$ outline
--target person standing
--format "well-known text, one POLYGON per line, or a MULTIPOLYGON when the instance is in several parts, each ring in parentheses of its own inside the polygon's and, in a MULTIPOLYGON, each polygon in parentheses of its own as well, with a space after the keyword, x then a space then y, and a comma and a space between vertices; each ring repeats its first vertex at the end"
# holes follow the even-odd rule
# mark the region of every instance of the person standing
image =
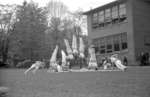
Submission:
POLYGON ((123 63, 126 67, 128 65, 128 61, 126 56, 124 56, 123 63))

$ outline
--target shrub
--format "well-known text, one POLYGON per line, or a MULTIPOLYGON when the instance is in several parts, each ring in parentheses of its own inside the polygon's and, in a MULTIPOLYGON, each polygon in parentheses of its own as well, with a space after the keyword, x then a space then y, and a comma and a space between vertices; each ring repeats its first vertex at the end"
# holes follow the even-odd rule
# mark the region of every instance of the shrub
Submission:
POLYGON ((33 61, 29 60, 25 60, 21 62, 20 62, 15 66, 18 68, 29 68, 33 63, 33 61))

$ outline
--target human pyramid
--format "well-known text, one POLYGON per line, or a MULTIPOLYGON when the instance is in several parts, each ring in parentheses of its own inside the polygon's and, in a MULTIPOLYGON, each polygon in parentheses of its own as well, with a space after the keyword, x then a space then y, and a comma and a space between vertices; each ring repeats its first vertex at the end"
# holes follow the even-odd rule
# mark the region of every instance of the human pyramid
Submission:
MULTIPOLYGON (((85 47, 82 37, 79 38, 79 48, 77 48, 77 39, 75 35, 73 35, 72 46, 72 48, 70 47, 69 42, 67 39, 64 39, 64 42, 66 46, 66 54, 64 50, 61 50, 62 59, 61 61, 61 65, 58 63, 57 58, 58 48, 59 48, 57 44, 54 50, 50 59, 48 72, 57 72, 72 71, 70 67, 70 60, 74 60, 75 58, 75 56, 77 56, 82 59, 86 58, 85 57, 85 53, 84 55, 85 49, 85 47)), ((109 57, 107 57, 103 63, 104 70, 108 69, 108 67, 115 65, 121 70, 125 71, 127 67, 122 64, 121 59, 120 61, 117 54, 116 54, 114 55, 113 55, 109 57)), ((88 52, 89 52, 89 56, 88 69, 87 67, 86 71, 93 69, 91 70, 98 70, 98 66, 95 53, 95 49, 93 47, 89 47, 88 52)), ((32 66, 23 73, 27 74, 30 70, 31 72, 31 69, 34 74, 39 68, 44 67, 44 62, 38 61, 35 62, 35 63, 31 65, 32 66)), ((85 71, 85 68, 84 69, 85 71)))

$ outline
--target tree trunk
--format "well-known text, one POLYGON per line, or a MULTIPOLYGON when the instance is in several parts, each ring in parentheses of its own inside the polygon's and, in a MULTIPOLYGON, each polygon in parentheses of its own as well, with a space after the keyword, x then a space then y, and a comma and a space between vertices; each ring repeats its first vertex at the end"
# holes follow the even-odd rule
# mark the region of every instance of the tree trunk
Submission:
POLYGON ((8 54, 9 42, 8 38, 7 38, 3 40, 2 43, 2 63, 6 64, 8 58, 8 54))

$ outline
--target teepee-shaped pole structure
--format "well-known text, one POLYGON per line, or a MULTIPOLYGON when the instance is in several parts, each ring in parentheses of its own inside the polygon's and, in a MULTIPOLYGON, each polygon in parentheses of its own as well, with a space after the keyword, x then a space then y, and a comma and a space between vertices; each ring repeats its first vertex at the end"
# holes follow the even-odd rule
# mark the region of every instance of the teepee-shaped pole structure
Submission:
POLYGON ((73 53, 76 54, 78 53, 77 46, 77 39, 75 35, 73 35, 72 45, 73 53))
POLYGON ((57 61, 57 54, 58 50, 58 46, 57 44, 53 52, 50 60, 50 64, 49 65, 53 67, 57 64, 56 59, 57 61))
POLYGON ((98 66, 97 62, 94 48, 90 47, 89 49, 90 59, 89 61, 88 68, 92 68, 96 69, 98 66))
POLYGON ((85 49, 85 47, 82 37, 80 37, 80 43, 79 50, 80 54, 79 57, 84 58, 85 57, 84 53, 85 49))
POLYGON ((66 49, 68 56, 69 59, 73 59, 74 57, 73 58, 73 53, 71 48, 69 44, 69 41, 66 39, 64 39, 65 45, 66 45, 66 49))
POLYGON ((62 66, 66 66, 67 62, 66 61, 66 57, 67 57, 65 52, 62 50, 61 49, 62 59, 62 66))

